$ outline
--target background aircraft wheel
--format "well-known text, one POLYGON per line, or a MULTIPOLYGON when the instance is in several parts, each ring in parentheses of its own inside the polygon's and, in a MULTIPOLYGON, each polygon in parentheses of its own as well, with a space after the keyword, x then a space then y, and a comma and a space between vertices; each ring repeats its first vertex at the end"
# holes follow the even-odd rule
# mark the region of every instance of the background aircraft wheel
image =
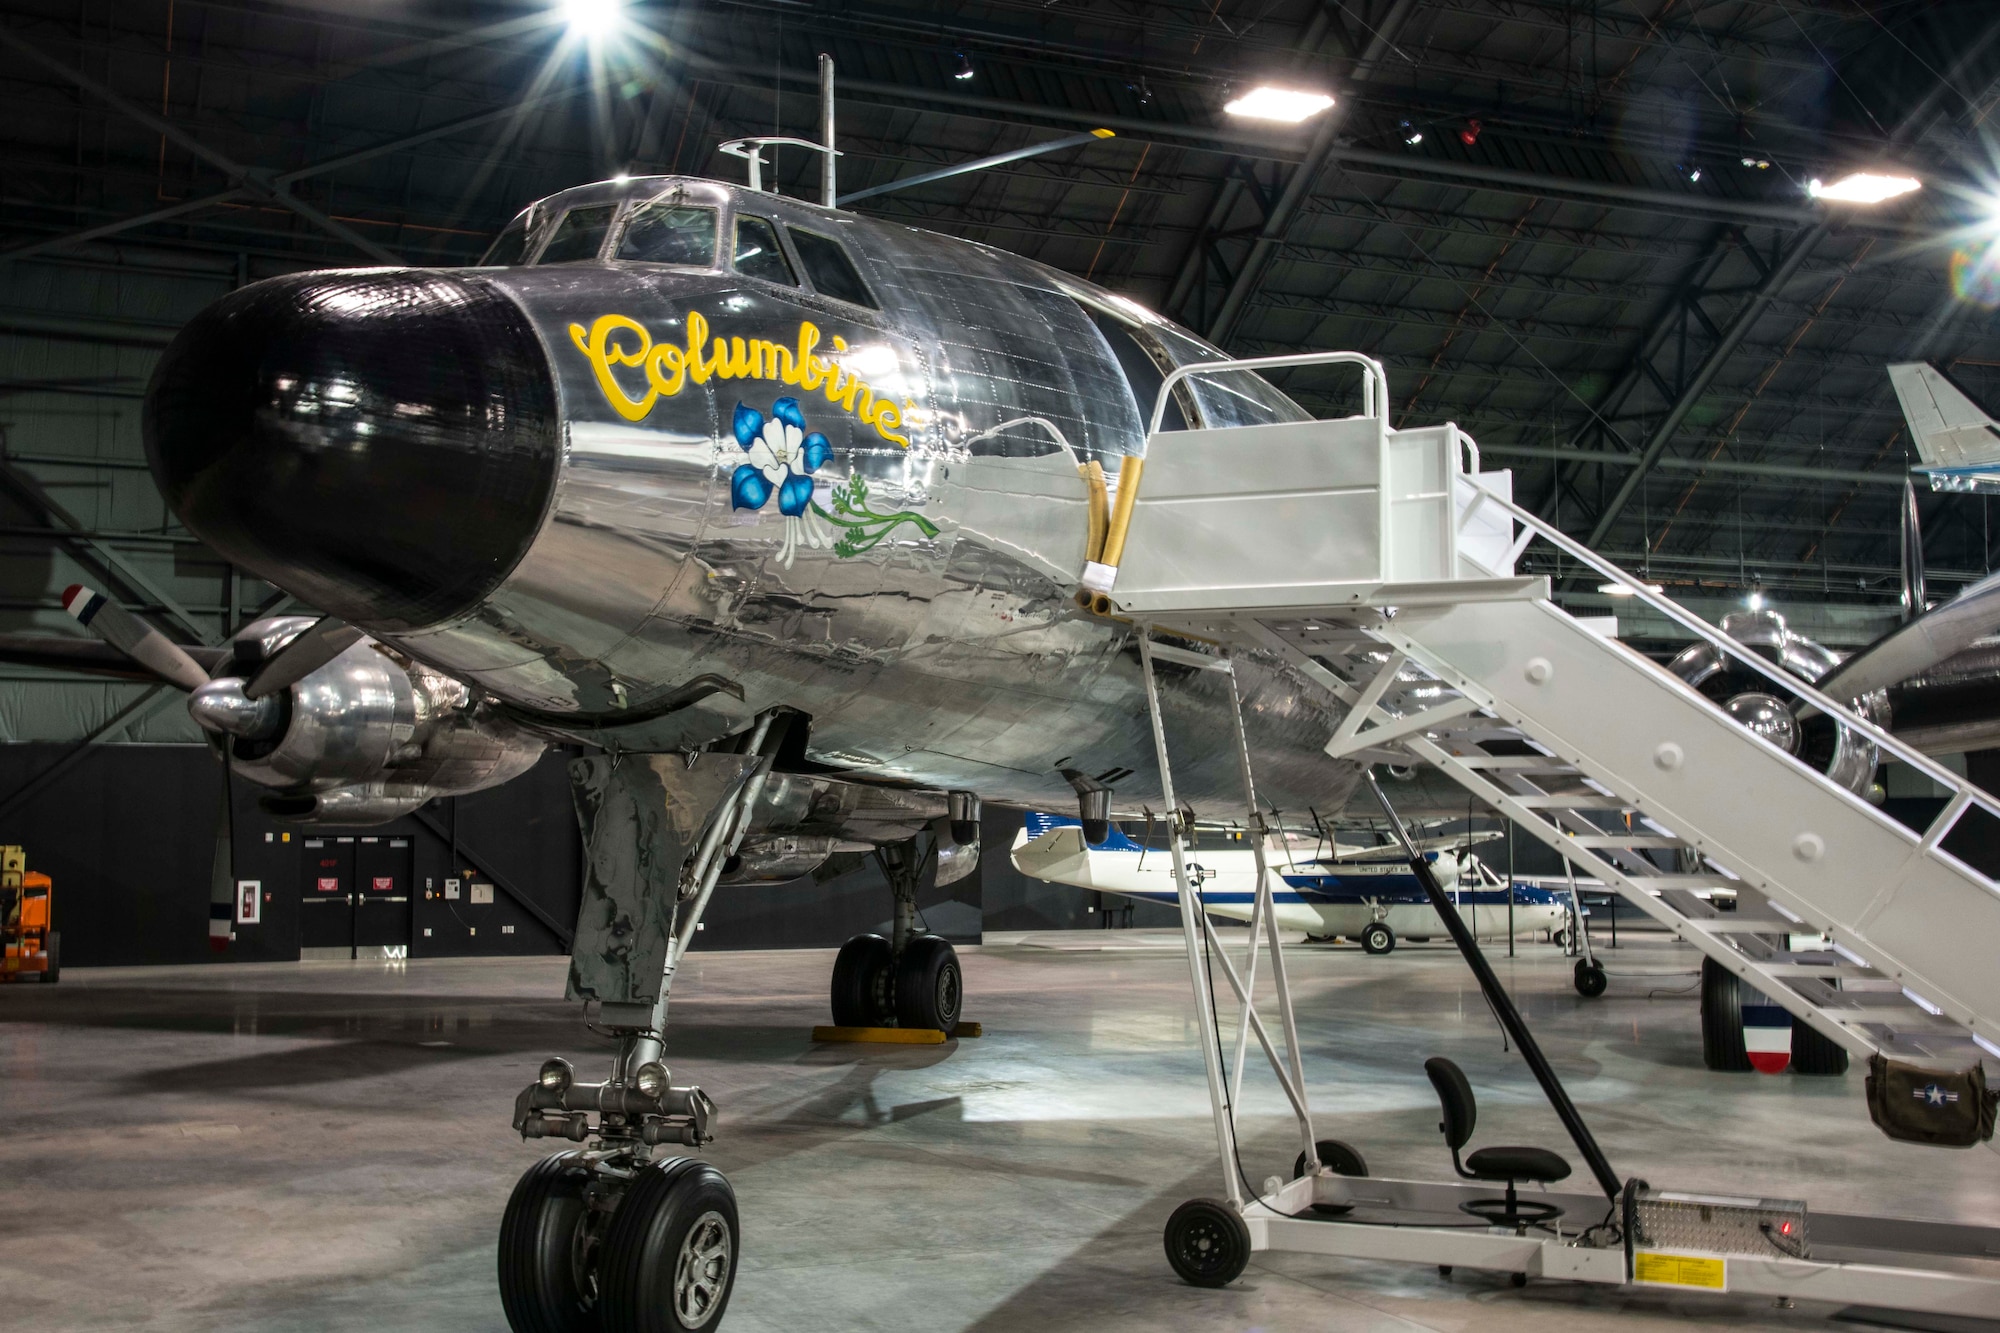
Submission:
POLYGON ((595 1267, 601 1215, 592 1215, 584 1202, 589 1176, 580 1164, 581 1152, 572 1150, 546 1158, 531 1167, 517 1184, 503 1214, 498 1249, 499 1288, 508 1323, 514 1333, 593 1333, 597 1328, 595 1267))
POLYGON ((59 980, 60 968, 60 952, 61 934, 57 931, 52 931, 48 934, 46 948, 48 959, 43 979, 45 984, 55 983, 59 980))
POLYGON ((1391 952, 1395 947, 1396 939, 1392 930, 1383 923, 1377 922, 1365 927, 1358 938, 1365 952, 1372 955, 1382 955, 1391 952))
POLYGON ((853 937, 839 950, 833 967, 831 987, 831 1012, 835 1026, 869 1027, 886 1025, 892 1016, 889 977, 892 961, 891 944, 884 936, 870 933, 853 937))
POLYGON ((1725 1072, 1746 1072, 1752 1069, 1745 1047, 1741 1024, 1741 995, 1739 978, 1711 959, 1704 958, 1701 975, 1701 1017, 1703 1062, 1708 1069, 1725 1072))
MULTIPOLYGON (((1316 1140, 1315 1155, 1320 1163, 1339 1175, 1353 1177, 1367 1177, 1368 1169, 1360 1152, 1350 1145, 1338 1140, 1316 1140)), ((1352 1210, 1352 1205, 1316 1203, 1310 1205, 1312 1212, 1324 1215, 1342 1215, 1352 1210)), ((1303 1150, 1295 1160, 1294 1180, 1305 1175, 1306 1160, 1303 1150)))
POLYGON ((1790 1066, 1794 1073, 1813 1076, 1833 1076, 1846 1074, 1849 1063, 1849 1052, 1836 1042, 1824 1036, 1805 1022, 1795 1020, 1792 1027, 1792 1055, 1790 1066))
POLYGON ((1587 998, 1595 998, 1604 994, 1609 982, 1602 967, 1585 960, 1579 960, 1574 970, 1574 985, 1579 994, 1587 998))
POLYGON ((1194 1199, 1181 1204, 1169 1218, 1164 1231, 1164 1244, 1168 1261, 1178 1275, 1192 1285, 1215 1288, 1223 1287, 1240 1275, 1247 1264, 1251 1249, 1250 1234, 1240 1215, 1226 1203, 1210 1199, 1194 1199))
POLYGON ((894 991, 897 1021, 901 1027, 935 1029, 950 1033, 959 1021, 962 1004, 962 974, 951 944, 937 935, 920 935, 911 939, 896 964, 894 991))
POLYGON ((1574 947, 1574 933, 1566 927, 1551 932, 1551 942, 1564 952, 1567 953, 1574 947))
POLYGON ((610 1333, 692 1333, 719 1325, 732 1291, 740 1245, 737 1203, 731 1186, 716 1168, 695 1158, 675 1158, 651 1163, 638 1172, 613 1219, 605 1239, 600 1267, 600 1327, 610 1333))

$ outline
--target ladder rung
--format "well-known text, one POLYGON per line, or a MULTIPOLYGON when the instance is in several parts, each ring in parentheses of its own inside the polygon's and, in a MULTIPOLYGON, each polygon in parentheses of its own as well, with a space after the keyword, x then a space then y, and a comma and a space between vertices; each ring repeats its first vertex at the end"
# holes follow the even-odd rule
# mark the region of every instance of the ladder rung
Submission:
POLYGON ((1692 847, 1689 842, 1681 838, 1661 835, 1623 834, 1598 834, 1594 835, 1575 835, 1568 839, 1573 845, 1586 848, 1641 848, 1674 849, 1692 847))
POLYGON ((1732 913, 1716 918, 1688 919, 1710 934, 1817 934, 1810 927, 1776 918, 1764 919, 1738 919, 1732 913))

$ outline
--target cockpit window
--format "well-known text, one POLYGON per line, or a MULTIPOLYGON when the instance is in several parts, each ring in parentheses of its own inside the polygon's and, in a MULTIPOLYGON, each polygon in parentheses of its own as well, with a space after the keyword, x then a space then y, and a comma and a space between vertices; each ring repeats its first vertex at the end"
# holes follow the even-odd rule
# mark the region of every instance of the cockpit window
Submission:
POLYGON ((826 296, 873 308, 877 307, 877 303, 842 245, 837 240, 792 227, 791 236, 796 252, 815 290, 826 296))
POLYGON ((641 206, 629 216, 616 256, 620 259, 711 268, 715 262, 717 231, 716 211, 711 208, 685 205, 669 201, 660 201, 641 206))
POLYGON ((616 209, 615 203, 572 208, 564 215, 536 262, 541 265, 588 260, 596 258, 616 209))
POLYGON ((479 262, 481 266, 508 266, 520 264, 525 256, 529 237, 527 212, 515 218, 497 237, 479 262))
POLYGON ((797 279, 783 252, 772 224, 764 219, 750 216, 740 216, 736 219, 735 232, 734 267, 738 273, 786 285, 797 286, 797 279))

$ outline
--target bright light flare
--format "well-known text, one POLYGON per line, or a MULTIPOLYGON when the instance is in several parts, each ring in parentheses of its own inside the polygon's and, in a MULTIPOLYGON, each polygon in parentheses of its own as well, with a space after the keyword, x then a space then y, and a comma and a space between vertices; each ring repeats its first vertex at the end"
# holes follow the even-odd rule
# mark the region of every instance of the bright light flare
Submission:
POLYGON ((623 18, 624 0, 561 0, 560 9, 570 30, 577 35, 588 38, 596 38, 608 35, 619 27, 623 18))
POLYGON ((1853 172, 1829 184, 1813 178, 1809 183, 1807 192, 1813 198, 1831 202, 1872 205, 1919 190, 1923 185, 1915 177, 1866 172, 1853 172))
MULTIPOLYGON (((1606 583, 1598 586, 1599 594, 1615 597, 1626 597, 1635 596, 1638 590, 1634 585, 1623 583, 1606 583)), ((1648 583, 1643 586, 1652 593, 1661 594, 1665 590, 1661 584, 1648 583)))
POLYGON ((1323 112, 1334 105, 1334 98, 1327 94, 1265 86, 1260 86, 1225 105, 1224 110, 1231 115, 1290 123, 1298 123, 1323 112))

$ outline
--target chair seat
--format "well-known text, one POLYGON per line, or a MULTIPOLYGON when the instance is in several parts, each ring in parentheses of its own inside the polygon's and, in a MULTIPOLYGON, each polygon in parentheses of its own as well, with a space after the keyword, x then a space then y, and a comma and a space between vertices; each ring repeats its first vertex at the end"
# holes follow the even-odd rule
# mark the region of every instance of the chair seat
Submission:
POLYGON ((1555 1152, 1532 1146, 1497 1146, 1478 1149, 1463 1159, 1467 1172, 1475 1178, 1489 1180, 1522 1180, 1534 1182, 1555 1182, 1567 1178, 1571 1171, 1569 1164, 1555 1152))

